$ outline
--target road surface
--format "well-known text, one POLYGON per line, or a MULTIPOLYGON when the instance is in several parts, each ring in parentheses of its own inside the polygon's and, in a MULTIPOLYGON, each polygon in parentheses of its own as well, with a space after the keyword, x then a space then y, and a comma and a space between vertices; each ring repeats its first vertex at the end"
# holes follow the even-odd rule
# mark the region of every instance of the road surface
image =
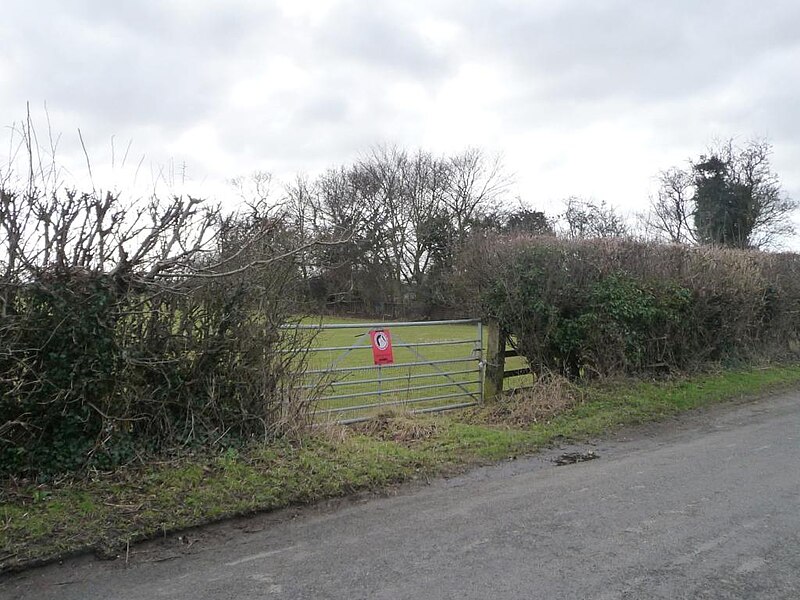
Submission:
POLYGON ((393 496, 365 498, 227 523, 132 548, 129 557, 105 563, 86 557, 4 578, 0 583, 0 597, 18 599, 237 599, 490 599, 741 598, 800 599, 800 395, 784 396, 687 415, 669 422, 625 432, 591 447, 600 458, 564 467, 552 463, 562 450, 472 471, 465 475, 420 486, 401 487, 393 496))

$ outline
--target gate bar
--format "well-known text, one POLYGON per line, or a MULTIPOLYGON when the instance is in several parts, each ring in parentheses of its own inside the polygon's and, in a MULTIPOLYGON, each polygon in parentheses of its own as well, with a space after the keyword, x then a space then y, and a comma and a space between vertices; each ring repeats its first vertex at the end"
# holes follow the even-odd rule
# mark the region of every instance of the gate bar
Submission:
POLYGON ((358 329, 382 327, 382 328, 401 327, 415 327, 445 325, 468 324, 476 324, 480 322, 478 319, 458 319, 454 320, 422 321, 420 322, 387 322, 365 323, 324 324, 319 325, 313 324, 282 325, 280 329, 295 329, 314 330, 337 329, 358 329))
MULTIPOLYGON (((393 348, 416 347, 450 345, 473 343, 478 343, 480 340, 469 339, 467 340, 437 341, 430 342, 408 343, 392 343, 393 348)), ((372 345, 356 345, 354 346, 344 346, 330 347, 308 348, 304 350, 308 352, 317 352, 343 350, 348 350, 371 349, 372 345)), ((296 350, 286 350, 281 351, 285 353, 297 352, 296 350)))
MULTIPOLYGON (((386 395, 394 393, 446 387, 460 387, 451 381, 446 382, 435 384, 429 384, 418 386, 412 386, 404 388, 385 389, 380 393, 386 395)), ((329 396, 325 396, 318 398, 318 402, 342 399, 344 398, 374 396, 375 391, 369 391, 365 392, 361 392, 329 396)), ((472 381, 458 382, 462 385, 479 385, 480 381, 472 381)))
POLYGON ((315 414, 329 414, 368 409, 373 408, 406 404, 412 404, 441 399, 455 397, 462 397, 466 396, 475 397, 472 393, 467 394, 461 392, 422 398, 418 399, 394 401, 368 404, 319 410, 315 411, 315 414))
MULTIPOLYGON (((467 402, 454 404, 450 404, 439 407, 431 407, 427 408, 410 410, 409 414, 421 414, 447 411, 477 406, 478 402, 472 401, 474 402, 467 402)), ((360 417, 354 417, 354 418, 338 420, 337 423, 341 425, 347 425, 365 422, 370 420, 373 416, 364 416, 360 417)))
MULTIPOLYGON (((371 383, 394 381, 404 381, 414 379, 419 379, 435 377, 440 377, 446 375, 453 375, 473 373, 481 373, 480 367, 471 369, 423 374, 387 377, 380 379, 361 379, 332 382, 323 387, 352 386, 356 386, 371 383)), ((322 384, 308 384, 306 385, 297 386, 291 389, 317 389, 322 384)))
MULTIPOLYGON (((473 356, 463 358, 403 363, 397 363, 382 365, 383 368, 399 368, 411 366, 424 366, 438 364, 447 364, 469 362, 474 361, 478 361, 478 357, 473 356)), ((368 366, 344 367, 332 369, 327 369, 309 370, 305 372, 306 375, 313 374, 323 374, 339 372, 345 372, 371 370, 378 368, 374 365, 368 366)))

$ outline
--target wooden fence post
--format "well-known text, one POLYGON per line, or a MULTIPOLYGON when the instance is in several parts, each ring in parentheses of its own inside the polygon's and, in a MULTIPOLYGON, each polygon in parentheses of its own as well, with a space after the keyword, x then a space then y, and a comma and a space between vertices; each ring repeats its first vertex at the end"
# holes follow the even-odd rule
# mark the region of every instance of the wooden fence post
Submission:
POLYGON ((502 332, 498 321, 494 320, 488 320, 487 325, 488 331, 484 386, 484 401, 493 401, 503 390, 503 381, 505 366, 505 353, 506 339, 502 332))

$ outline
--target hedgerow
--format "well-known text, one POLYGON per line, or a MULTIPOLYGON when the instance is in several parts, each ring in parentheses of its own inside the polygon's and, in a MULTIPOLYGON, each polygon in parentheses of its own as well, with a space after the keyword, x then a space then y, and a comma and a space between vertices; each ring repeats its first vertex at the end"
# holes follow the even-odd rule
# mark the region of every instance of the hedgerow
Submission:
POLYGON ((474 298, 473 308, 485 318, 495 318, 536 371, 556 371, 570 376, 611 375, 694 368, 713 362, 760 357, 782 357, 797 350, 800 333, 800 258, 793 254, 771 254, 762 252, 637 242, 632 240, 564 240, 556 237, 514 237, 477 240, 462 254, 457 288, 465 299, 474 298))
POLYGON ((89 468, 108 469, 150 453, 201 444, 217 445, 277 434, 290 418, 302 418, 307 404, 291 390, 292 378, 302 366, 302 344, 280 328, 296 313, 293 290, 297 277, 281 218, 263 206, 252 206, 246 214, 227 215, 192 198, 149 199, 142 203, 123 202, 118 195, 0 188, 0 296, 0 475, 47 476, 89 468))

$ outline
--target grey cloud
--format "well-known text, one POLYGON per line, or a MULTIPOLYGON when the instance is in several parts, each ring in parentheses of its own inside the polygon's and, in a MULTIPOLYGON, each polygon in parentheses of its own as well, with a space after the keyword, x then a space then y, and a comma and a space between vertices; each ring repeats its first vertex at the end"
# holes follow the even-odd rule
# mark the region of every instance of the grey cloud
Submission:
POLYGON ((6 101, 21 106, 25 100, 46 101, 64 111, 71 111, 104 128, 154 126, 174 131, 210 113, 221 102, 227 84, 228 74, 224 63, 227 55, 235 56, 248 28, 247 15, 228 10, 188 15, 161 9, 159 3, 129 3, 86 2, 66 11, 64 3, 53 3, 46 11, 46 20, 22 7, 16 14, 24 25, 6 29, 6 39, 15 49, 9 58, 16 75, 14 87, 4 93, 6 101))
POLYGON ((626 0, 586 3, 555 3, 547 9, 518 3, 473 4, 465 20, 480 49, 489 49, 492 54, 517 66, 519 72, 541 93, 554 98, 594 101, 606 97, 637 100, 662 99, 697 93, 726 80, 733 74, 748 68, 763 52, 797 40, 797 25, 800 20, 800 5, 794 2, 773 2, 767 11, 748 3, 719 0, 712 2, 646 2, 626 0))
POLYGON ((316 126, 323 124, 334 124, 351 120, 352 108, 345 94, 340 92, 330 95, 323 95, 310 99, 298 107, 291 123, 293 127, 316 126))
POLYGON ((320 32, 317 42, 322 52, 330 52, 332 57, 362 66, 369 65, 373 68, 421 79, 440 80, 453 72, 457 57, 447 55, 431 46, 429 42, 413 28, 414 16, 419 14, 414 7, 399 3, 406 10, 400 10, 387 2, 377 10, 375 2, 348 2, 332 14, 320 32))
MULTIPOLYGON (((63 119, 54 126, 71 132, 79 126, 90 139, 133 138, 142 151, 155 155, 197 124, 209 124, 217 131, 218 149, 238 164, 282 165, 292 169, 339 163, 370 145, 385 141, 416 146, 426 137, 430 115, 441 114, 436 95, 459 73, 494 71, 497 90, 486 90, 487 81, 458 81, 459 102, 469 105, 471 88, 487 103, 474 112, 488 111, 497 120, 475 144, 496 144, 563 132, 577 143, 597 124, 618 123, 684 158, 700 150, 710 135, 770 135, 788 165, 799 154, 800 120, 795 107, 800 85, 789 60, 765 67, 800 44, 800 2, 773 0, 758 6, 738 0, 647 2, 639 0, 614 0, 549 2, 521 0, 417 0, 377 2, 342 0, 331 10, 310 16, 283 16, 279 2, 144 0, 117 3, 106 0, 44 1, 6 0, 0 28, 0 106, 9 121, 21 118, 26 100, 39 107, 44 100, 63 119), (453 23, 460 34, 447 43, 436 44, 417 31, 420 20, 427 18, 453 23), (302 73, 298 83, 262 81, 278 56, 302 73), (397 82, 424 90, 421 101, 400 107, 387 96, 397 82), (230 98, 234 84, 253 77, 257 100, 238 107, 230 98), (462 71, 468 62, 482 68, 462 71)), ((548 157, 531 179, 567 169, 581 170, 569 154, 548 157)), ((615 149, 620 163, 634 162, 643 148, 615 149)), ((669 165, 653 164, 644 178, 669 165)), ((433 140, 445 148, 450 140, 433 140)))
MULTIPOLYGON (((261 156, 266 162, 293 164, 296 169, 304 170, 303 160, 316 164, 337 164, 371 145, 387 140, 394 140, 401 127, 391 110, 376 98, 366 105, 359 105, 350 95, 354 92, 330 92, 325 85, 308 94, 286 93, 274 97, 274 106, 291 106, 290 116, 284 119, 281 111, 261 110, 243 122, 235 112, 226 113, 217 120, 218 128, 222 133, 221 143, 231 152, 240 152, 249 155, 250 161, 261 156)), ((414 126, 405 123, 405 132, 414 126)))

